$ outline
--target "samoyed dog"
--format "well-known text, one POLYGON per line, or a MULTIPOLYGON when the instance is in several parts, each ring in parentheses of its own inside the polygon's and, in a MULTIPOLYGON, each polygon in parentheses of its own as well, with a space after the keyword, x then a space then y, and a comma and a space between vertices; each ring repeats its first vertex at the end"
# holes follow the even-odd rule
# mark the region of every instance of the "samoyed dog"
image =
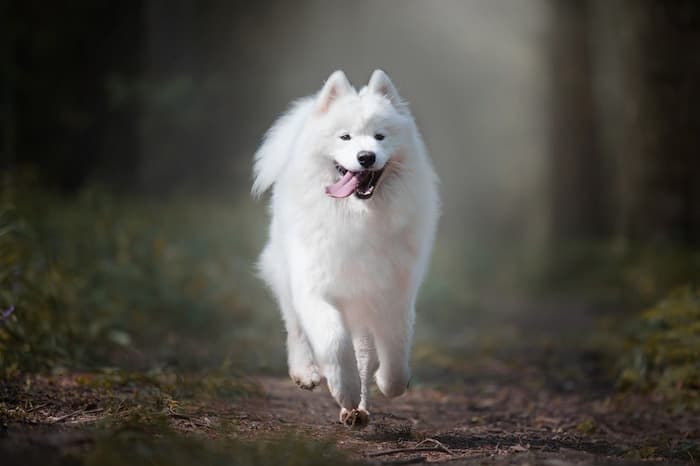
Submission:
POLYGON ((335 71, 317 94, 299 100, 271 126, 255 156, 253 195, 258 196, 272 188, 270 238, 259 260, 260 275, 273 291, 286 324, 289 374, 299 387, 311 390, 325 379, 331 394, 340 406, 340 421, 348 426, 361 427, 368 423, 368 387, 373 377, 384 396, 395 397, 404 393, 410 380, 409 358, 413 331, 416 296, 428 265, 439 214, 438 180, 412 115, 386 73, 376 69, 367 86, 356 92, 342 71, 335 71))

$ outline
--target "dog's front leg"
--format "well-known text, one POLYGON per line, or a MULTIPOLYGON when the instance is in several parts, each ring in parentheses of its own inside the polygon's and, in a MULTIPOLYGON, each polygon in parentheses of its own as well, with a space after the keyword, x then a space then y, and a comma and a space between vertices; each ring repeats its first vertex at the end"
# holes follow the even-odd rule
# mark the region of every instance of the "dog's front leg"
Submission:
POLYGON ((361 399, 358 409, 361 416, 360 421, 369 421, 369 385, 378 366, 378 363, 372 335, 365 327, 358 329, 353 329, 353 344, 360 374, 361 384, 361 399))
MULTIPOLYGON (((298 293, 295 300, 295 306, 298 311, 302 326, 308 338, 321 371, 327 382, 330 392, 341 408, 341 417, 346 413, 356 413, 360 400, 360 378, 354 352, 350 333, 346 327, 340 311, 323 299, 310 293, 298 293)), ((340 419, 345 423, 352 422, 345 419, 340 419)))
MULTIPOLYGON (((291 308, 283 312, 285 322, 287 331, 287 345, 289 374, 293 381, 301 388, 307 390, 312 390, 321 383, 321 376, 317 365, 314 359, 313 352, 307 337, 300 324, 295 311, 291 308)), ((282 305, 283 309, 290 306, 282 305)))

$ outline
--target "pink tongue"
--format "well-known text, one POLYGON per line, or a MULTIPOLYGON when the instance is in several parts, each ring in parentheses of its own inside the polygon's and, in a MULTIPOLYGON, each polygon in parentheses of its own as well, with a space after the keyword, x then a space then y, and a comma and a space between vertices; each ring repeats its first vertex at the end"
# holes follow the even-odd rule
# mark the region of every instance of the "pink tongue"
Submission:
POLYGON ((340 180, 334 184, 325 188, 326 194, 332 197, 339 198, 343 198, 347 197, 353 193, 360 182, 353 172, 347 171, 345 175, 340 180))

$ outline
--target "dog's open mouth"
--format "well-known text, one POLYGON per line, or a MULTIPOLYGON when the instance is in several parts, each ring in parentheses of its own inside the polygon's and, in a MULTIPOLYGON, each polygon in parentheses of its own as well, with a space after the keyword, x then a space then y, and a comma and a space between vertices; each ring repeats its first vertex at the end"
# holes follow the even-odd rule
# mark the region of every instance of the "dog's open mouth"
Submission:
POLYGON ((330 186, 326 186, 326 194, 335 198, 345 198, 355 193, 356 197, 363 200, 371 198, 383 173, 384 168, 377 170, 365 170, 357 172, 353 172, 348 170, 336 163, 335 167, 341 177, 337 182, 330 186))

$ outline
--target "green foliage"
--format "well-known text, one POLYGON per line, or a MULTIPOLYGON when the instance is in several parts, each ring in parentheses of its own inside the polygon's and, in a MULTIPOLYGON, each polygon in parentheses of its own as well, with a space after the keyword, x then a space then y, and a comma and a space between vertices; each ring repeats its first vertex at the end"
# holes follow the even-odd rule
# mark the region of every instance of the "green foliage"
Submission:
POLYGON ((0 200, 0 311, 14 306, 15 312, 0 325, 0 375, 11 375, 21 371, 63 367, 113 365, 121 367, 148 368, 165 363, 182 367, 220 364, 225 358, 237 364, 259 364, 259 352, 275 354, 263 341, 258 351, 248 351, 250 322, 257 319, 258 324, 277 318, 254 275, 253 259, 259 246, 259 229, 255 215, 245 211, 246 207, 209 199, 175 198, 166 200, 117 198, 100 189, 88 189, 71 199, 59 198, 48 192, 18 188, 5 182, 0 200))
POLYGON ((619 385, 621 389, 635 389, 659 393, 679 406, 700 409, 700 289, 687 286, 673 291, 664 299, 640 315, 636 324, 631 341, 631 347, 623 359, 619 385))
POLYGON ((71 301, 77 288, 72 280, 63 280, 56 264, 49 261, 47 256, 41 249, 40 241, 35 231, 20 214, 8 194, 5 190, 0 208, 0 296, 0 305, 3 309, 12 307, 16 311, 6 319, 0 328, 0 375, 9 375, 21 369, 36 369, 43 366, 51 366, 79 356, 73 351, 82 346, 83 333, 75 325, 79 320, 74 307, 60 305, 71 301))

